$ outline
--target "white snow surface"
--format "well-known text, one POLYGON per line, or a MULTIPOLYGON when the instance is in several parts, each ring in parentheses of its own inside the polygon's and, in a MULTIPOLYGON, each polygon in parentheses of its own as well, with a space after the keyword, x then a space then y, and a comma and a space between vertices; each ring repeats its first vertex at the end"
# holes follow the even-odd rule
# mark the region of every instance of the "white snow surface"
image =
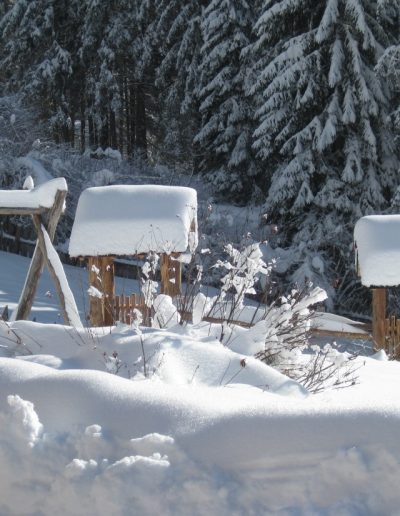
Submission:
POLYGON ((115 185, 89 188, 83 191, 79 200, 69 246, 69 252, 72 257, 83 256, 97 256, 114 254, 121 255, 130 255, 150 252, 185 252, 194 238, 197 244, 197 193, 193 188, 153 185, 115 185), (196 229, 192 233, 191 226, 196 229))
MULTIPOLYGON (((62 516, 157 515, 350 515, 395 515, 399 513, 400 496, 397 486, 400 470, 400 442, 398 436, 400 420, 400 364, 378 354, 371 358, 361 356, 356 359, 358 382, 351 387, 310 396, 299 384, 254 358, 246 348, 246 330, 242 329, 228 347, 219 343, 220 325, 176 325, 166 330, 142 328, 142 332, 125 325, 110 328, 76 329, 57 324, 17 321, 10 325, 0 322, 0 516, 7 516, 62 516)), ((26 267, 29 260, 0 252, 0 302, 12 305, 23 279, 23 263, 26 267)), ((33 314, 46 320, 56 319, 55 296, 48 297, 48 280, 45 276, 40 284, 33 314)), ((86 271, 65 267, 78 301, 80 288, 85 288, 73 274, 86 271)))
POLYGON ((354 237, 358 262, 358 267, 361 278, 362 284, 368 287, 374 286, 379 287, 387 287, 400 285, 400 215, 371 215, 360 218, 356 224, 354 231, 354 237))
POLYGON ((28 208, 37 209, 42 207, 45 208, 51 208, 53 205, 57 191, 67 191, 68 189, 67 184, 64 178, 57 178, 49 181, 29 190, 0 190, 0 208, 28 208))

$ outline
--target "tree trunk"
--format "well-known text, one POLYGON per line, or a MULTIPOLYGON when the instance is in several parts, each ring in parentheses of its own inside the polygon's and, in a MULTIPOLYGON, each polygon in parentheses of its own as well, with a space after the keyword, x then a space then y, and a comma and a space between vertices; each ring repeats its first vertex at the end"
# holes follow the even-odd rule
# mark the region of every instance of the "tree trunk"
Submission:
POLYGON ((145 94, 144 89, 142 84, 136 84, 135 91, 135 125, 136 129, 135 136, 135 151, 145 160, 147 160, 147 130, 146 115, 145 94))

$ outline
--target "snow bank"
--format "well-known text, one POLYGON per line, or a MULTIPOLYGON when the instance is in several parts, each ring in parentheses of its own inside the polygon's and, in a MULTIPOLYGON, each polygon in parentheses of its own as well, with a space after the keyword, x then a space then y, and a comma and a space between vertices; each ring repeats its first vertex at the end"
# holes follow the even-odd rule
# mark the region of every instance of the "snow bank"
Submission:
POLYGON ((94 256, 115 254, 120 255, 130 255, 151 252, 185 252, 193 239, 197 242, 197 234, 193 233, 192 226, 197 231, 196 215, 197 209, 197 194, 193 188, 149 185, 143 186, 115 185, 111 186, 89 188, 81 194, 78 205, 70 241, 69 252, 71 256, 94 256))
POLYGON ((64 178, 55 178, 30 190, 0 190, 0 208, 28 208, 37 209, 42 207, 45 208, 51 208, 53 205, 57 191, 68 191, 67 184, 64 178))
POLYGON ((358 270, 363 285, 367 286, 386 287, 400 285, 400 215, 372 215, 361 218, 356 224, 354 231, 354 237, 356 249, 356 257, 358 261, 358 270))
MULTIPOLYGON (((400 408, 393 395, 383 404, 377 403, 377 396, 361 400, 362 392, 351 401, 353 393, 338 398, 334 396, 294 399, 239 385, 213 388, 202 386, 177 387, 150 380, 132 381, 100 371, 55 371, 43 365, 2 358, 0 365, 0 514, 12 515, 35 514, 48 515, 129 514, 162 515, 209 514, 395 514, 399 500, 396 484, 400 469, 400 445, 398 439, 400 408)), ((385 363, 369 360, 368 367, 376 373, 371 363, 382 367, 385 363)), ((382 380, 381 374, 375 375, 375 392, 382 380)))

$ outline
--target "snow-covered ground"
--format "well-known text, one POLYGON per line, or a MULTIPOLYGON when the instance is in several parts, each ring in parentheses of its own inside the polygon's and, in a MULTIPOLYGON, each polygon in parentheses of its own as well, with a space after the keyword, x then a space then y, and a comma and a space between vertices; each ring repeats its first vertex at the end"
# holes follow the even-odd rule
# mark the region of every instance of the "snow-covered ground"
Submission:
MULTIPOLYGON (((311 395, 299 384, 245 353, 245 333, 227 348, 218 342, 220 327, 207 324, 178 326, 165 330, 147 329, 141 334, 129 326, 91 330, 77 330, 62 326, 53 287, 46 275, 41 280, 33 314, 37 321, 14 322, 10 327, 0 322, 0 515, 155 515, 400 515, 400 495, 396 488, 400 472, 400 440, 397 434, 400 422, 400 363, 385 361, 383 355, 355 359, 357 383, 349 388, 311 395)), ((0 306, 16 304, 29 260, 0 252, 0 306)), ((86 271, 66 266, 66 272, 81 313, 85 315, 86 271)), ((118 289, 135 290, 135 283, 124 280, 118 289)))

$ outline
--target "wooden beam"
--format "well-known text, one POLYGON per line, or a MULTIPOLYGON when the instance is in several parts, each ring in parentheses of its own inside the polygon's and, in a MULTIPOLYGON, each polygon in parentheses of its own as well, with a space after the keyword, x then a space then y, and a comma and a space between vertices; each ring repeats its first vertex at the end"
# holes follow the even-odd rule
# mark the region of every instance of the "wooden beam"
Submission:
POLYGON ((68 325, 74 325, 69 316, 66 307, 66 301, 60 279, 49 258, 47 252, 45 238, 43 231, 42 221, 40 215, 33 215, 32 217, 34 225, 36 229, 38 237, 38 244, 40 248, 51 277, 55 285, 56 289, 60 302, 61 309, 65 323, 68 325))
POLYGON ((43 207, 34 208, 8 207, 10 208, 4 207, 0 207, 0 215, 21 215, 23 216, 43 214, 47 212, 51 209, 43 207))
MULTIPOLYGON (((27 319, 31 311, 37 288, 38 281, 43 269, 45 260, 40 246, 37 241, 23 289, 21 293, 17 308, 13 311, 12 318, 14 320, 22 320, 27 319)), ((67 192, 65 191, 57 191, 53 207, 48 211, 46 219, 47 230, 51 241, 53 241, 58 222, 62 213, 67 192)))
POLYGON ((372 334, 376 345, 376 349, 384 349, 385 347, 386 336, 385 331, 386 307, 386 288, 373 288, 372 291, 372 334))
POLYGON ((311 328, 310 333, 314 336, 318 336, 342 338, 347 338, 357 340, 373 340, 373 335, 366 333, 361 333, 342 331, 335 331, 315 329, 311 328))
POLYGON ((160 258, 161 286, 161 293, 168 295, 172 297, 175 297, 181 293, 181 262, 175 259, 173 255, 162 254, 160 258))
POLYGON ((101 297, 90 296, 89 308, 90 312, 89 314, 90 320, 92 326, 109 326, 113 325, 115 321, 114 306, 115 289, 114 284, 114 258, 111 256, 88 257, 89 280, 89 284, 101 293, 101 297))

